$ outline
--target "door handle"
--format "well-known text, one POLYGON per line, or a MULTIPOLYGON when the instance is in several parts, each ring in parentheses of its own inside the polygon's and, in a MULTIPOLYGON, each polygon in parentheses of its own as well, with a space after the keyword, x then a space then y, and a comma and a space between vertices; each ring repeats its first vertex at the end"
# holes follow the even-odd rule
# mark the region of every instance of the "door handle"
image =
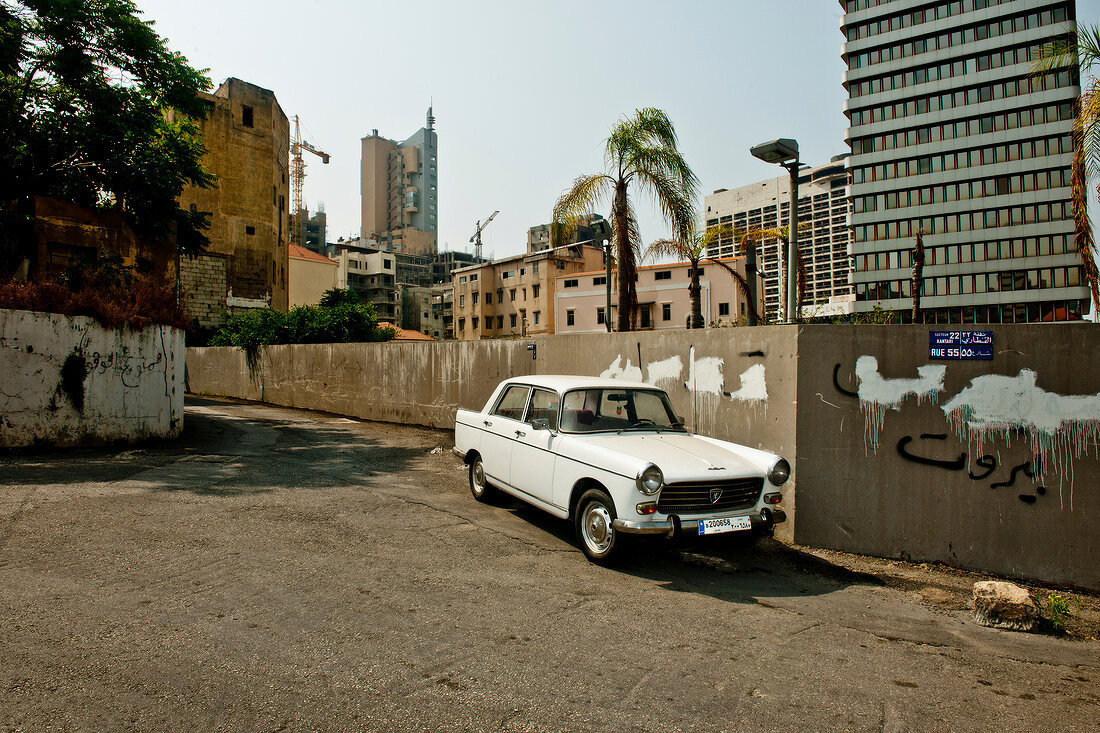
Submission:
POLYGON ((526 433, 522 431, 516 429, 515 434, 518 437, 525 437, 526 433))
POLYGON ((492 426, 492 422, 487 420, 482 423, 486 426, 492 426))

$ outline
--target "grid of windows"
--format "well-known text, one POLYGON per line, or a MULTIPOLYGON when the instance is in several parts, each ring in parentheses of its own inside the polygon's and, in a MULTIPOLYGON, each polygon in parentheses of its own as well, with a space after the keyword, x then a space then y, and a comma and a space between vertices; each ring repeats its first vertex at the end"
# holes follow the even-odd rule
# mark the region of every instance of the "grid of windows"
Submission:
POLYGON ((917 231, 923 228, 926 259, 920 295, 934 298, 929 322, 946 323, 1063 320, 1080 311, 1080 268, 1075 261, 1070 190, 1071 130, 1078 78, 1075 66, 1033 80, 1029 68, 1041 47, 1073 25, 1075 4, 1063 1, 1028 6, 984 0, 942 0, 917 7, 901 0, 848 0, 846 16, 840 25, 847 38, 850 135, 852 283, 859 311, 879 303, 902 311, 912 296, 911 253, 917 231))

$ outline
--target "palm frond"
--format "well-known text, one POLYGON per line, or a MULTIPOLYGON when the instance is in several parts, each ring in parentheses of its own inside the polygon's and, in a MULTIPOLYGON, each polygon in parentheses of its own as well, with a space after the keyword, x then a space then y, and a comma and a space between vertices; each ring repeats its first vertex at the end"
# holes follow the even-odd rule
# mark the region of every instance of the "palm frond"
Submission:
POLYGON ((582 217, 595 209, 597 204, 607 193, 613 181, 610 177, 604 174, 595 174, 576 178, 571 188, 560 196, 554 206, 551 227, 551 246, 556 247, 566 243, 576 230, 582 217))
POLYGON ((642 260, 657 260, 664 257, 672 257, 683 258, 688 256, 686 244, 682 240, 666 239, 660 239, 649 244, 645 249, 642 256, 642 260))
POLYGON ((746 302, 750 323, 754 321, 758 320, 758 312, 752 298, 749 285, 745 278, 741 274, 719 259, 707 256, 706 261, 717 264, 727 271, 731 276, 734 281, 739 293, 746 302))

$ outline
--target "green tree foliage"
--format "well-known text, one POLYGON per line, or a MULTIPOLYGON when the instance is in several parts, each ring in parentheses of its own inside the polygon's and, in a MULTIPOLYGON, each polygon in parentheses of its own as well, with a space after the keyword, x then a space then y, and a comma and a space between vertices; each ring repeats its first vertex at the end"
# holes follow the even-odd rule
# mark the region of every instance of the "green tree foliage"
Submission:
POLYGON ((112 208, 127 213, 135 230, 150 237, 167 237, 175 230, 182 251, 197 252, 207 245, 205 213, 180 209, 176 200, 185 184, 209 188, 215 180, 200 164, 205 150, 195 121, 206 114, 197 93, 211 86, 206 74, 191 67, 181 55, 171 52, 130 0, 0 0, 0 172, 0 203, 8 204, 33 195, 44 195, 90 207, 112 208))
MULTIPOLYGON (((725 225, 708 229, 702 228, 702 223, 694 223, 684 237, 673 239, 663 239, 652 242, 645 250, 645 258, 673 257, 686 260, 690 263, 689 298, 691 312, 687 328, 696 329, 705 327, 706 323, 701 311, 700 261, 706 253, 708 246, 724 237, 733 235, 733 229, 725 225)), ((734 276, 735 282, 744 283, 744 278, 726 265, 713 258, 707 258, 717 262, 734 276)), ((755 308, 746 294, 745 296, 751 310, 755 313, 755 308)), ((745 284, 743 295, 748 292, 745 284)))
POLYGON ((677 239, 688 241, 694 221, 697 179, 678 149, 674 126, 663 111, 653 108, 636 109, 635 116, 616 122, 605 144, 605 163, 608 173, 580 176, 555 204, 551 229, 551 245, 563 245, 576 228, 581 216, 592 211, 599 201, 610 194, 612 236, 616 264, 619 302, 617 330, 631 331, 637 310, 636 266, 641 244, 641 236, 629 194, 630 185, 651 196, 657 204, 677 239))
POLYGON ((238 346, 251 355, 256 353, 260 346, 275 344, 344 343, 390 341, 396 334, 396 330, 387 326, 379 326, 374 305, 370 303, 360 303, 335 288, 325 293, 330 305, 298 306, 285 313, 270 309, 258 309, 230 317, 227 322, 210 340, 211 346, 238 346))

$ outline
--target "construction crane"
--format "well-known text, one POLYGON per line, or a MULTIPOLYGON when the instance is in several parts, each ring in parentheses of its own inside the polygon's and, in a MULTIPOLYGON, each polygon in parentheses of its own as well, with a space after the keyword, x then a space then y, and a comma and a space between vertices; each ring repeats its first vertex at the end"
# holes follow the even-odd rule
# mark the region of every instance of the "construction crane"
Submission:
POLYGON ((469 240, 471 243, 475 243, 475 255, 478 261, 481 262, 482 248, 481 233, 495 217, 500 211, 495 211, 483 221, 478 220, 475 233, 469 240))
POLYGON ((321 158, 324 164, 329 164, 330 155, 316 148, 301 138, 299 119, 295 114, 294 121, 294 137, 291 143, 291 171, 292 207, 290 233, 290 242, 301 245, 302 231, 302 223, 299 219, 300 213, 303 209, 302 194, 306 167, 302 155, 303 150, 310 152, 321 158))

